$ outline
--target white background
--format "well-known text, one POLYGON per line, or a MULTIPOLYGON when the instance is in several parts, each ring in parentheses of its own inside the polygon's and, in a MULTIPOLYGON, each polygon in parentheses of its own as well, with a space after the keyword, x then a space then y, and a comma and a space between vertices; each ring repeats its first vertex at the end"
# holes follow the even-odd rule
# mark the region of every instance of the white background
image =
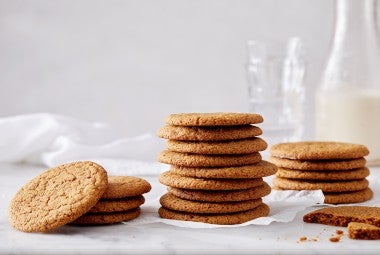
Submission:
POLYGON ((0 0, 0 116, 37 112, 49 112, 65 114, 91 121, 106 122, 121 130, 129 137, 147 132, 154 132, 163 125, 165 116, 173 112, 248 111, 247 86, 245 69, 246 57, 246 40, 257 39, 272 43, 284 43, 288 37, 297 35, 305 40, 308 63, 308 71, 305 85, 308 89, 308 100, 306 124, 310 136, 313 129, 313 89, 318 82, 333 31, 333 1, 329 0, 243 0, 234 1, 220 0, 162 0, 108 1, 80 0, 72 1, 44 0, 38 1, 0 0))

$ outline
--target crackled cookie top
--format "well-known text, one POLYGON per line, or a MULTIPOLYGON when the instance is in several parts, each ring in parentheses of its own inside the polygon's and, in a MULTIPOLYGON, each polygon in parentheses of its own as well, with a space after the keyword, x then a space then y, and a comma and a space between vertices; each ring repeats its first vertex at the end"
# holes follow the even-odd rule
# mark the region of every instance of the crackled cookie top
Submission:
POLYGON ((64 225, 76 219, 86 212, 96 204, 107 188, 107 173, 101 166, 89 161, 77 162, 61 165, 47 170, 38 176, 31 180, 20 189, 12 200, 9 207, 9 220, 12 226, 19 230, 26 232, 44 232, 64 225))

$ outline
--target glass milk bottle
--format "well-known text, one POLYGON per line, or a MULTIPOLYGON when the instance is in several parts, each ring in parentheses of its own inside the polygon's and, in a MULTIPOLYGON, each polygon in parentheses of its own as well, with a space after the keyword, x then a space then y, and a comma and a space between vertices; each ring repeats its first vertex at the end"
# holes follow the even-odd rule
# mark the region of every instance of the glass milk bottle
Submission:
POLYGON ((369 148, 370 154, 367 158, 369 165, 380 165, 380 43, 376 11, 379 0, 335 0, 335 31, 330 53, 325 68, 316 96, 316 140, 329 140, 364 144, 369 148))

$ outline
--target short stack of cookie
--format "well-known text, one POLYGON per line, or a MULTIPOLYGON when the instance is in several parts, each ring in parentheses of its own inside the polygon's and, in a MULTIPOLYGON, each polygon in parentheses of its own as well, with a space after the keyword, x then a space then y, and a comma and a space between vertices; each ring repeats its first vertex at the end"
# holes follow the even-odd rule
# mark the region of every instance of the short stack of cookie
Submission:
POLYGON ((108 184, 107 188, 96 205, 87 212, 71 223, 71 224, 82 225, 94 225, 118 223, 128 221, 137 218, 140 214, 140 207, 145 201, 143 194, 149 192, 151 189, 151 185, 145 180, 137 177, 127 176, 108 176, 108 184))
POLYGON ((278 170, 273 181, 274 187, 278 189, 303 190, 316 190, 320 189, 323 191, 325 198, 324 202, 331 204, 357 203, 366 201, 372 198, 373 193, 366 178, 370 173, 369 169, 365 166, 366 164, 365 156, 369 154, 368 149, 363 145, 339 142, 326 142, 314 141, 312 142, 303 142, 285 143, 277 144, 271 147, 269 161, 278 166, 278 170))
POLYGON ((144 198, 142 194, 150 191, 151 185, 146 181, 140 178, 127 176, 108 176, 106 171, 102 166, 90 161, 78 161, 57 166, 46 170, 25 184, 16 194, 10 203, 8 211, 10 225, 21 231, 28 232, 43 232, 50 231, 67 224, 91 225, 108 224, 121 222, 130 220, 139 216, 140 212, 140 207, 144 202, 144 198))
POLYGON ((171 114, 166 120, 166 125, 158 131, 158 137, 168 139, 167 149, 157 157, 160 162, 171 165, 170 170, 161 174, 159 178, 160 182, 168 187, 168 192, 160 198, 161 207, 159 211, 160 217, 170 219, 201 222, 213 224, 239 224, 260 217, 268 215, 269 207, 262 202, 262 197, 268 195, 271 191, 270 187, 262 178, 274 174, 277 170, 275 165, 262 160, 260 152, 267 148, 267 143, 257 136, 262 135, 262 129, 251 124, 259 124, 264 120, 260 114, 236 113, 188 113, 186 114, 171 114))

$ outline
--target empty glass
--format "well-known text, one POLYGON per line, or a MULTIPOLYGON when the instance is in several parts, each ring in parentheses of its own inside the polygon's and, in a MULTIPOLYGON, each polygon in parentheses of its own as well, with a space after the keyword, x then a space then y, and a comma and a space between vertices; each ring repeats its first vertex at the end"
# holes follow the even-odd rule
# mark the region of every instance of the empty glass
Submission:
POLYGON ((249 111, 263 115, 264 119, 264 123, 259 126, 263 129, 263 136, 270 146, 276 143, 288 141, 296 141, 302 139, 304 132, 304 114, 305 92, 304 80, 306 67, 304 57, 303 42, 298 38, 290 38, 287 43, 286 47, 278 53, 278 49, 272 49, 262 42, 256 41, 248 41, 248 48, 249 60, 247 65, 249 94, 249 111))

